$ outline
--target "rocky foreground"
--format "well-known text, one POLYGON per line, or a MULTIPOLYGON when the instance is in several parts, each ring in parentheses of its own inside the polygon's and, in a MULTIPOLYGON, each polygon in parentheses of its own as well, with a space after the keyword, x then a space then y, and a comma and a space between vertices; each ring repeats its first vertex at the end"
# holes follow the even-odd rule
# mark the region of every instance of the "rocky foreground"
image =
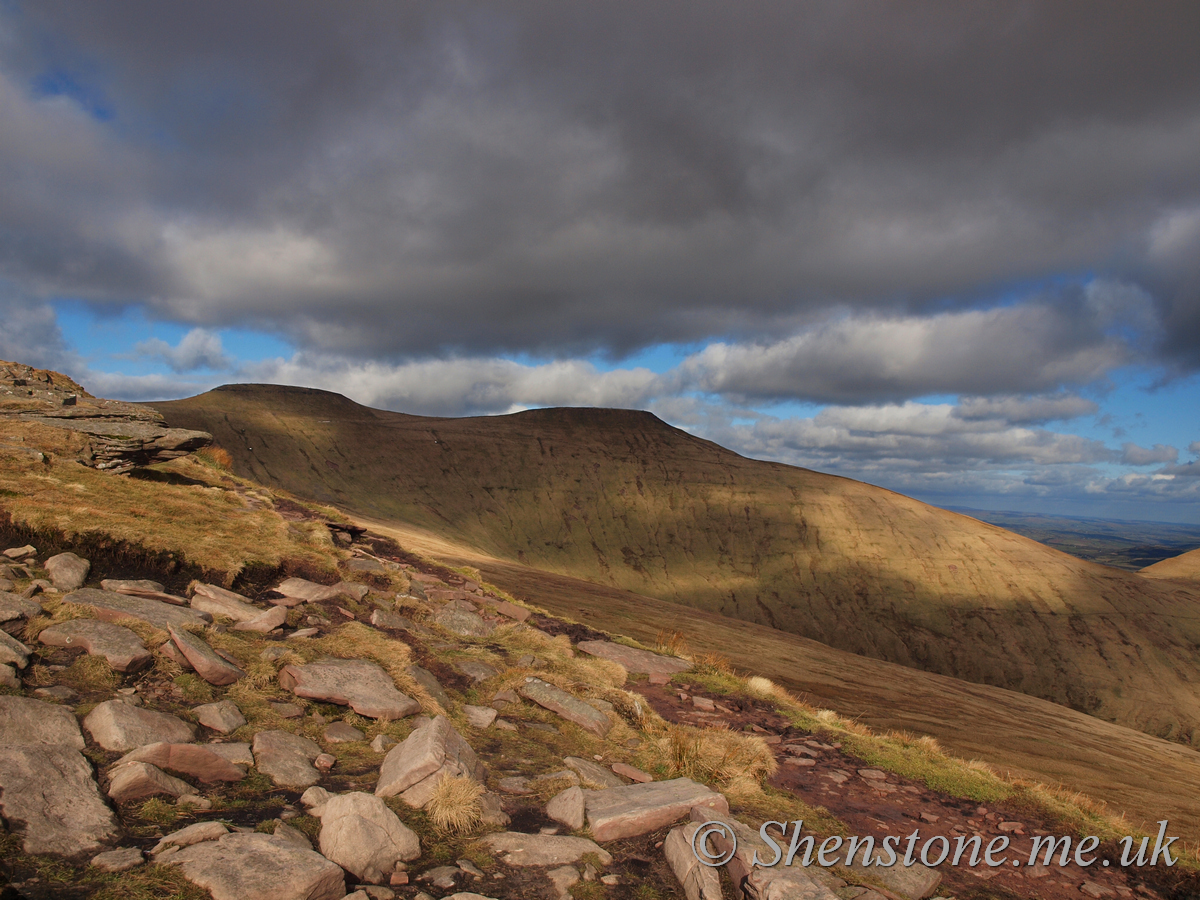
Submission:
POLYGON ((540 615, 454 571, 397 562, 360 531, 338 530, 340 582, 320 583, 293 575, 252 597, 196 580, 182 596, 128 572, 93 572, 89 561, 67 551, 42 559, 34 546, 8 548, 0 565, 0 813, 7 824, 7 897, 206 897, 228 900, 572 898, 735 897, 768 900, 920 900, 939 890, 961 896, 1133 897, 1126 873, 1052 867, 1016 872, 938 870, 921 866, 865 870, 758 866, 753 854, 773 855, 758 837, 758 821, 814 816, 811 825, 840 827, 821 806, 834 811, 858 834, 908 833, 914 823, 947 835, 1044 834, 1047 823, 992 811, 858 762, 836 741, 798 727, 764 698, 722 695, 690 660, 614 642, 606 635, 540 615), (699 824, 716 820, 738 836, 738 851, 720 869, 698 864, 691 847, 699 824), (703 766, 704 742, 714 741, 716 762, 703 766))

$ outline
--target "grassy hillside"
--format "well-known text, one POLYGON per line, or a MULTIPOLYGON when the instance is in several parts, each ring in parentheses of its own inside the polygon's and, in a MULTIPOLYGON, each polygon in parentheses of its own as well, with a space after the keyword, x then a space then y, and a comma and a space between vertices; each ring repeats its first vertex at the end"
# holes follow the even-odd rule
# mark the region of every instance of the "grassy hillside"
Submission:
POLYGON ((1188 581, 1200 582, 1200 548, 1163 561, 1147 567, 1139 573, 1145 576, 1156 578, 1180 579, 1188 581))
POLYGON ((978 683, 1017 690, 1163 737, 1200 742, 1200 590, 1085 562, 999 528, 868 485, 783 465, 750 460, 667 425, 648 413, 610 410, 537 410, 504 417, 433 419, 370 410, 335 394, 304 389, 243 385, 223 388, 189 400, 155 404, 171 425, 208 430, 231 455, 237 473, 372 518, 415 525, 498 560, 620 588, 794 633, 843 650, 978 683))

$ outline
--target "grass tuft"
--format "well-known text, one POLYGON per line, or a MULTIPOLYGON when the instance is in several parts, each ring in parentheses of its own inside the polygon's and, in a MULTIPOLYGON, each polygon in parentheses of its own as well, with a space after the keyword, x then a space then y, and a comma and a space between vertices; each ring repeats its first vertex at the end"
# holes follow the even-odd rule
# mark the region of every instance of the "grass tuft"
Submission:
POLYGON ((470 831, 480 822, 482 814, 479 799, 485 787, 473 779, 462 776, 445 776, 437 783, 432 797, 426 807, 431 822, 440 832, 459 834, 470 831))

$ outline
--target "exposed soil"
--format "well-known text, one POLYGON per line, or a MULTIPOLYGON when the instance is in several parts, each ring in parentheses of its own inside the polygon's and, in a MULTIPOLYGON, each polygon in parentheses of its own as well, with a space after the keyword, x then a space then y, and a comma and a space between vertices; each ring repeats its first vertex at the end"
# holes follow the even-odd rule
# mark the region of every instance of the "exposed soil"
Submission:
MULTIPOLYGON (((1012 844, 998 856, 1007 860, 1002 867, 968 866, 969 847, 960 865, 940 864, 943 881, 937 893, 959 897, 1037 897, 1043 900, 1077 900, 1082 896, 1119 898, 1154 897, 1182 900, 1200 897, 1200 878, 1163 867, 1120 867, 1121 848, 1113 842, 1095 849, 1096 863, 1084 869, 1071 859, 1061 867, 1057 853, 1051 866, 1043 866, 1044 847, 1036 865, 1028 865, 1034 837, 1058 834, 1052 824, 1023 809, 1010 809, 1001 804, 987 807, 942 793, 871 766, 821 735, 796 729, 751 698, 712 697, 714 712, 698 710, 692 697, 706 697, 703 691, 692 692, 691 685, 654 686, 642 681, 631 685, 668 721, 702 727, 719 725, 761 732, 771 745, 780 767, 770 784, 791 792, 810 805, 823 807, 847 825, 850 835, 874 838, 877 845, 887 836, 899 836, 901 849, 915 830, 918 850, 935 835, 947 839, 953 849, 958 839, 979 836, 984 849, 992 839, 1007 834, 1012 844), (1096 888, 1111 893, 1088 893, 1096 888)), ((942 843, 934 841, 931 859, 936 859, 942 843)))

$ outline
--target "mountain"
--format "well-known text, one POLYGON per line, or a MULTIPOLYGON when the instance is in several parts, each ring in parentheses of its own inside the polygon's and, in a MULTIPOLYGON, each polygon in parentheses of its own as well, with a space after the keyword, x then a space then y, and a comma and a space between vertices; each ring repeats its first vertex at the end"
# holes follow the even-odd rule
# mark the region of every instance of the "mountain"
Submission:
POLYGON ((1140 574, 1153 578, 1181 579, 1200 583, 1200 548, 1157 563, 1142 569, 1140 574))
POLYGON ((545 409, 504 416, 454 419, 419 417, 368 409, 334 393, 292 387, 235 384, 186 400, 153 404, 172 426, 207 431, 232 457, 236 473, 373 519, 405 524, 504 562, 621 589, 790 632, 842 650, 960 679, 1019 691, 1150 733, 1186 742, 1200 743, 1200 588, 1089 563, 989 524, 848 479, 746 458, 666 424, 649 413, 623 410, 545 409))

